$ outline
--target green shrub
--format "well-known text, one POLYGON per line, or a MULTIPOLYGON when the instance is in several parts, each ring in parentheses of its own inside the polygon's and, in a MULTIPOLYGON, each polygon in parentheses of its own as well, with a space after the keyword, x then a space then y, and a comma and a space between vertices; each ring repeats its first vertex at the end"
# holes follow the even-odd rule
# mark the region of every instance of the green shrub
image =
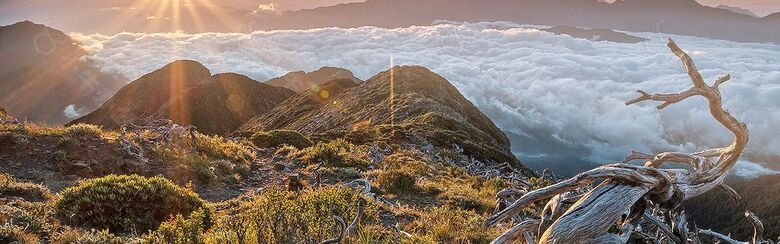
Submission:
POLYGON ((383 191, 386 191, 392 193, 400 193, 415 192, 420 189, 416 186, 416 179, 411 173, 399 170, 383 170, 377 177, 377 182, 383 191))
POLYGON ((294 131, 284 130, 272 130, 274 131, 262 132, 258 132, 253 134, 250 139, 255 146, 262 148, 278 148, 285 145, 289 145, 295 147, 299 149, 311 146, 312 144, 311 140, 299 133, 294 131))
POLYGON ((3 173, 4 174, 0 174, 0 198, 5 197, 20 197, 28 201, 44 201, 50 198, 51 194, 47 188, 39 184, 30 183, 26 182, 20 182, 15 179, 11 175, 3 173))
POLYGON ((191 213, 187 218, 180 214, 179 214, 173 219, 167 222, 162 223, 158 229, 158 230, 144 237, 144 242, 151 243, 204 243, 204 232, 208 227, 211 220, 211 212, 205 209, 201 209, 191 213))
POLYGON ((10 243, 31 244, 40 243, 39 237, 30 233, 26 232, 23 227, 9 224, 10 223, 6 223, 0 226, 0 243, 10 243))
POLYGON ((367 149, 362 146, 356 146, 342 139, 337 139, 329 142, 321 142, 311 147, 306 148, 297 152, 297 157, 303 161, 312 164, 316 164, 323 162, 325 167, 353 167, 364 168, 368 166, 370 162, 366 155, 367 155, 367 149))
POLYGON ((46 203, 38 202, 30 202, 18 201, 16 202, 11 202, 0 206, 0 222, 5 222, 24 227, 26 232, 37 234, 43 234, 48 233, 52 228, 52 222, 50 218, 51 209, 46 203))
POLYGON ((231 184, 236 183, 239 178, 246 175, 250 171, 250 166, 256 156, 250 148, 245 146, 240 143, 213 136, 206 136, 199 134, 197 136, 197 152, 193 152, 193 147, 190 140, 186 140, 176 143, 163 143, 153 146, 150 155, 154 158, 158 158, 168 166, 165 176, 179 184, 183 184, 192 180, 201 183, 208 184, 216 181, 231 184))
POLYGON ((95 125, 89 124, 76 124, 67 127, 67 133, 74 137, 100 137, 102 133, 102 131, 101 127, 95 125))
POLYGON ((51 239, 52 239, 51 243, 68 244, 74 243, 77 244, 118 244, 127 243, 127 241, 120 237, 116 236, 112 234, 106 230, 98 231, 93 229, 89 231, 83 231, 72 229, 67 229, 63 231, 54 234, 51 239))
POLYGON ((403 243, 489 243, 496 234, 494 229, 486 230, 482 227, 484 220, 481 216, 470 211, 448 208, 441 208, 437 207, 423 213, 418 219, 403 227, 407 231, 417 234, 414 237, 403 240, 403 243))
POLYGON ((62 191, 55 202, 54 207, 59 218, 66 223, 74 226, 107 229, 112 233, 122 233, 143 232, 157 228, 161 222, 179 213, 187 215, 193 211, 205 207, 205 202, 190 190, 179 187, 163 177, 147 178, 135 175, 125 176, 109 175, 109 176, 82 181, 76 186, 68 188, 62 191))
MULTIPOLYGON (((239 243, 239 240, 244 240, 248 243, 314 243, 334 237, 337 232, 337 227, 331 216, 336 215, 341 216, 348 224, 356 215, 356 209, 355 205, 360 197, 353 189, 343 186, 331 186, 313 190, 306 190, 296 193, 285 191, 277 187, 270 188, 261 194, 253 201, 242 204, 235 216, 222 219, 213 230, 209 231, 206 238, 208 243, 239 243)), ((365 214, 362 220, 363 226, 378 222, 378 206, 374 203, 369 201, 365 208, 365 214)))

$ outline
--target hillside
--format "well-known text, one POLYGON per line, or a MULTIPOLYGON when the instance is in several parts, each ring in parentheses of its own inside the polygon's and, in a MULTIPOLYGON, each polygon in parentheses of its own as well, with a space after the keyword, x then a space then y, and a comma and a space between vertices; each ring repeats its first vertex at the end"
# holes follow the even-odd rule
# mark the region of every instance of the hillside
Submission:
POLYGON ((765 237, 772 238, 780 236, 780 204, 776 204, 780 201, 780 175, 768 175, 751 180, 734 183, 730 185, 743 199, 738 202, 734 202, 723 191, 714 190, 688 201, 685 205, 686 212, 690 217, 690 222, 704 229, 712 229, 722 233, 731 233, 736 240, 751 240, 754 228, 745 219, 744 211, 748 209, 760 217, 765 228, 765 237))
MULTIPOLYGON (((211 76, 210 71, 199 62, 187 60, 180 60, 168 64, 161 68, 141 77, 120 89, 117 93, 97 110, 69 123, 73 124, 82 123, 100 125, 108 129, 116 129, 122 125, 137 119, 150 116, 171 99, 183 91, 199 84, 205 79, 211 76)), ((175 110, 168 114, 171 120, 189 122, 190 116, 189 111, 175 110)))
POLYGON ((264 84, 242 75, 231 73, 218 74, 204 80, 201 84, 184 91, 159 108, 152 116, 158 118, 172 118, 178 124, 191 124, 196 126, 200 132, 208 134, 218 134, 223 135, 234 131, 240 126, 254 117, 268 111, 296 93, 286 88, 264 84), (178 111, 188 111, 189 117, 185 118, 177 117, 178 111))
POLYGON ((264 84, 242 75, 228 73, 211 76, 210 71, 201 64, 195 61, 182 60, 173 62, 134 81, 124 87, 113 97, 96 111, 69 123, 74 124, 82 123, 100 125, 107 129, 115 129, 124 124, 149 118, 158 119, 170 119, 176 124, 196 126, 199 132, 207 134, 228 134, 250 119, 271 109, 296 93, 288 89, 264 84))
POLYGON ((332 80, 343 79, 351 80, 355 83, 363 82, 354 76, 351 71, 345 69, 332 67, 323 67, 318 70, 310 72, 298 71, 289 73, 283 76, 272 79, 266 82, 268 84, 287 88, 299 93, 303 92, 310 89, 316 88, 316 86, 332 80))
POLYGON ((324 85, 320 90, 307 92, 294 97, 265 114, 253 119, 239 129, 239 133, 248 133, 281 129, 298 131, 305 134, 353 138, 360 141, 387 140, 401 141, 416 144, 431 144, 436 147, 447 148, 460 147, 467 154, 479 159, 496 162, 510 162, 517 166, 522 167, 509 150, 509 140, 496 126, 443 77, 423 67, 411 66, 399 66, 394 68, 394 96, 391 100, 390 91, 391 76, 389 70, 380 73, 364 82, 353 87, 348 81, 343 80, 324 85))
POLYGON ((607 41, 621 43, 637 43, 649 40, 648 39, 634 36, 623 33, 610 30, 606 29, 587 29, 568 26, 557 26, 552 28, 542 29, 541 30, 557 34, 563 34, 571 36, 577 38, 586 39, 594 41, 607 41))
POLYGON ((80 112, 88 112, 96 108, 124 84, 124 78, 102 73, 99 68, 90 61, 82 59, 86 52, 78 43, 62 32, 42 25, 26 21, 7 26, 0 26, 0 87, 0 106, 6 107, 9 113, 17 117, 33 121, 54 124, 64 123, 74 118, 80 112))
POLYGON ((747 9, 722 4, 717 6, 716 7, 716 8, 721 9, 732 11, 732 12, 746 15, 757 18, 761 18, 751 11, 747 9))
MULTIPOLYGON (((512 157, 505 161, 516 165, 481 164, 476 160, 506 158, 509 144, 502 132, 443 78, 422 67, 396 67, 394 111, 397 125, 388 124, 389 71, 383 72, 360 85, 349 79, 331 80, 295 96, 293 91, 260 83, 237 74, 208 75, 208 70, 192 61, 177 61, 125 87, 119 94, 133 94, 138 104, 116 104, 134 100, 121 97, 111 98, 106 111, 147 111, 161 100, 146 100, 144 93, 174 95, 157 112, 184 109, 194 114, 211 112, 214 117, 192 117, 194 123, 201 119, 231 123, 231 109, 258 110, 274 101, 261 96, 268 93, 285 93, 292 96, 270 112, 275 127, 311 132, 304 135, 291 131, 271 131, 279 145, 271 148, 257 136, 225 138, 181 131, 179 127, 163 123, 142 129, 131 128, 126 132, 90 125, 50 126, 31 123, 0 123, 0 223, 0 242, 37 243, 44 240, 54 243, 190 243, 239 243, 245 242, 318 243, 341 234, 345 243, 485 243, 501 233, 502 228, 483 228, 484 219, 493 212, 498 192, 505 188, 539 188, 550 184, 548 180, 537 178, 512 157), (178 94, 164 88, 171 85, 164 79, 153 83, 155 77, 166 77, 177 73, 178 84, 189 88, 178 94), (230 96, 250 97, 257 100, 234 103, 230 96), (481 158, 480 152, 496 153, 481 158), (318 123, 333 129, 313 126, 318 123), (369 121, 355 124, 352 120, 369 121), (488 150, 471 151, 483 147, 488 150)), ((540 211, 541 206, 533 206, 528 211, 540 211)), ((252 123, 264 122, 256 118, 252 123)))

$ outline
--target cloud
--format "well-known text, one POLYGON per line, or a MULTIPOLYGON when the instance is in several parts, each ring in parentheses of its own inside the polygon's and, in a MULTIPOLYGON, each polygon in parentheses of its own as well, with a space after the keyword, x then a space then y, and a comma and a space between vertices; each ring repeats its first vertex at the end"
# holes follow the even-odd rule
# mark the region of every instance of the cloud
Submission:
POLYGON ((68 106, 63 110, 63 113, 66 117, 70 119, 74 119, 82 117, 86 112, 90 112, 83 108, 79 108, 75 105, 72 104, 68 106))
POLYGON ((763 166, 758 164, 745 161, 738 161, 734 169, 730 173, 739 177, 750 179, 756 178, 761 176, 768 175, 780 174, 780 171, 768 169, 763 166))
POLYGON ((252 13, 253 14, 266 13, 279 13, 280 9, 278 4, 274 3, 270 2, 272 3, 263 4, 259 4, 257 8, 258 9, 253 10, 252 13))
MULTIPOLYGON (((692 86, 680 62, 666 47, 666 38, 671 37, 692 56, 704 77, 710 81, 729 72, 734 79, 722 86, 725 106, 739 119, 747 122, 752 135, 745 159, 780 169, 780 138, 777 133, 780 117, 780 45, 743 43, 652 33, 629 33, 651 40, 643 43, 629 44, 592 41, 547 33, 537 29, 506 22, 466 23, 439 22, 435 25, 393 29, 365 27, 351 29, 329 28, 306 30, 255 32, 250 34, 222 33, 189 34, 173 33, 142 34, 122 33, 113 36, 91 35, 74 35, 90 47, 90 57, 103 65, 104 71, 120 73, 134 79, 177 59, 192 59, 200 61, 214 72, 237 72, 262 81, 296 70, 312 71, 322 66, 335 66, 350 69, 360 78, 367 78, 389 67, 390 55, 394 55, 396 64, 423 65, 446 77, 503 130, 516 136, 512 143, 517 155, 549 155, 554 158, 576 158, 590 162, 613 162, 621 159, 632 149, 646 152, 669 151, 691 151, 729 145, 731 135, 712 119, 702 98, 691 99, 658 112, 652 102, 626 108, 624 102, 634 97, 638 88, 652 92, 677 92, 692 86)), ((533 162, 534 156, 520 159, 533 162)))

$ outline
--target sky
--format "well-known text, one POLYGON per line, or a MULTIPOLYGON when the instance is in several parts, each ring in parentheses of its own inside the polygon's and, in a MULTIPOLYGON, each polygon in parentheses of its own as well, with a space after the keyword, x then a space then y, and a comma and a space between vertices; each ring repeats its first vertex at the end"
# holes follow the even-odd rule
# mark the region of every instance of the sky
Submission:
MULTIPOLYGON (((150 21, 168 21, 169 16, 160 12, 173 11, 173 7, 163 8, 159 7, 169 4, 183 6, 180 10, 183 17, 179 20, 183 23, 197 21, 186 17, 190 15, 188 11, 196 12, 203 21, 209 21, 225 19, 239 11, 281 11, 305 9, 351 2, 361 2, 365 0, 280 0, 268 1, 246 0, 223 1, 219 0, 74 0, 67 1, 56 0, 0 0, 0 25, 6 25, 25 20, 41 23, 69 32, 89 32, 93 30, 99 32, 103 30, 94 28, 95 24, 108 24, 106 22, 127 21, 131 19, 136 20, 131 25, 144 24, 150 21), (83 31, 88 26, 90 31, 83 31)), ((761 16, 780 11, 780 0, 697 0, 703 4, 713 6, 724 4, 746 8, 761 16)), ((245 31, 243 28, 226 30, 229 31, 245 31)), ((242 26, 246 23, 229 23, 233 25, 238 24, 242 26)))

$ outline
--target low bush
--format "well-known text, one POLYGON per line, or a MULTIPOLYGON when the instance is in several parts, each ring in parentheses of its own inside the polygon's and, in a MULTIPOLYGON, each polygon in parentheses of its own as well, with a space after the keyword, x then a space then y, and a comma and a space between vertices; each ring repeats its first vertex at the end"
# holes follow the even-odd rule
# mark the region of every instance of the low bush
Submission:
POLYGON ((25 231, 32 234, 44 235, 54 229, 51 217, 51 208, 44 202, 35 202, 15 201, 0 205, 0 223, 9 223, 18 226, 24 227, 25 231))
POLYGON ((96 230, 84 231, 73 229, 68 229, 54 234, 51 239, 52 241, 49 243, 60 243, 64 244, 68 243, 87 244, 118 244, 127 243, 128 241, 111 233, 106 230, 98 231, 96 230))
MULTIPOLYGON (((350 188, 343 186, 333 186, 312 190, 305 190, 298 193, 288 192, 276 187, 270 188, 257 197, 254 201, 243 203, 235 215, 220 220, 215 228, 209 231, 206 237, 208 243, 316 243, 336 236, 338 229, 331 216, 336 215, 341 217, 348 223, 354 219, 357 211, 355 206, 360 196, 350 188)), ((369 201, 365 208, 365 214, 362 220, 362 225, 366 226, 378 223, 378 206, 374 203, 369 201)))
POLYGON ((396 194, 401 193, 415 192, 419 191, 419 187, 417 187, 415 177, 411 173, 399 170, 384 170, 378 174, 377 178, 377 182, 383 191, 396 194))
POLYGON ((50 198, 51 194, 48 189, 43 186, 39 184, 18 181, 10 175, 4 173, 0 175, 0 198, 5 197, 19 197, 24 199, 27 201, 44 201, 50 198))
POLYGON ((26 232, 23 227, 9 224, 10 223, 6 223, 0 226, 0 243, 12 243, 29 244, 33 244, 40 243, 40 239, 36 235, 26 232))
POLYGON ((135 175, 125 176, 111 175, 79 182, 77 186, 71 187, 62 191, 54 203, 54 208, 58 217, 64 222, 73 226, 107 229, 112 233, 135 233, 156 229, 161 222, 177 214, 189 215, 191 212, 205 207, 205 202, 190 190, 182 188, 161 177, 147 178, 135 175))
POLYGON ((159 226, 158 230, 144 237, 142 242, 149 243, 204 243, 204 231, 209 227, 211 219, 210 212, 204 209, 200 209, 191 213, 187 218, 180 214, 169 221, 163 223, 159 226))
POLYGON ((272 130, 274 131, 262 132, 258 132, 253 134, 250 139, 254 145, 260 148, 278 148, 287 145, 295 147, 299 149, 305 148, 311 146, 312 144, 311 140, 299 133, 294 131, 284 130, 272 130))
POLYGON ((317 164, 322 162, 327 167, 351 167, 364 168, 370 165, 370 161, 367 157, 367 149, 362 146, 356 146, 342 139, 338 139, 328 142, 321 142, 311 147, 298 151, 296 156, 303 161, 310 164, 317 164))
POLYGON ((416 220, 403 227, 406 231, 417 234, 412 237, 404 239, 402 243, 489 243, 496 234, 494 229, 485 230, 482 226, 484 220, 481 216, 474 213, 474 212, 457 209, 437 207, 425 212, 416 220))
POLYGON ((95 125, 89 124, 76 124, 67 127, 67 133, 72 136, 75 137, 100 137, 102 133, 102 131, 101 127, 95 125))

